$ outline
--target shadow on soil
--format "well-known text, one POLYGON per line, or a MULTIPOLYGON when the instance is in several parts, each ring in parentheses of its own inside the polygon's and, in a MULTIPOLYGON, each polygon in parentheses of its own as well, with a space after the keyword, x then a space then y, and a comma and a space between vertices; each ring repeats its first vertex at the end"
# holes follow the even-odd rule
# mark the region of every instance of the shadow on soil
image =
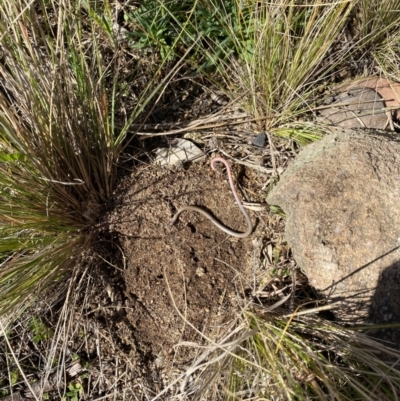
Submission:
POLYGON ((335 292, 335 288, 338 284, 355 275, 362 274, 375 263, 399 250, 400 246, 398 246, 360 267, 355 270, 350 274, 323 290, 324 292, 329 291, 333 291, 328 301, 331 303, 337 303, 341 306, 335 312, 335 316, 341 321, 350 325, 359 324, 363 325, 368 324, 382 327, 368 330, 367 334, 371 337, 379 341, 392 348, 400 349, 400 261, 395 262, 383 269, 379 277, 377 287, 365 287, 364 289, 351 294, 339 294, 335 292))
POLYGON ((381 273, 376 290, 370 301, 369 314, 369 319, 373 324, 385 326, 379 329, 372 330, 369 335, 385 342, 388 346, 400 349, 400 261, 389 266, 381 273))

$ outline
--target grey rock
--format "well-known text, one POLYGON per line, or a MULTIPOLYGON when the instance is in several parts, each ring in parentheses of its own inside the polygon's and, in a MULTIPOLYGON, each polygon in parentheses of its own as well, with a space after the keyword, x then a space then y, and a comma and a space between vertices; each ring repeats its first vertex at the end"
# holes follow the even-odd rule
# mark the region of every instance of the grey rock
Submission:
POLYGON ((384 129, 388 128, 388 116, 384 110, 385 104, 383 99, 374 89, 368 88, 353 88, 340 94, 329 107, 320 111, 320 115, 323 122, 327 124, 348 128, 367 128, 384 129))
MULTIPOLYGON (((397 134, 384 131, 360 129, 350 130, 335 128, 333 133, 303 149, 283 174, 279 182, 267 197, 268 204, 281 206, 287 217, 285 235, 298 264, 309 278, 310 284, 327 296, 336 304, 335 314, 339 321, 352 323, 377 322, 400 322, 400 138, 397 134)), ((400 335, 396 336, 400 346, 400 335)))
POLYGON ((266 134, 263 132, 257 135, 257 136, 253 138, 252 143, 254 145, 258 147, 264 147, 266 142, 266 134))

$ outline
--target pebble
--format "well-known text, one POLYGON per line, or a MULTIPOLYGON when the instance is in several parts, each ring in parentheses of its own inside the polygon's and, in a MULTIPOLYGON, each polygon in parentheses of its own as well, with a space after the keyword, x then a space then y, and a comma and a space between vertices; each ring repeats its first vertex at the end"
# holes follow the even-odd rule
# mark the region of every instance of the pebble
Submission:
POLYGON ((253 138, 252 143, 255 146, 260 147, 264 147, 266 142, 266 136, 265 132, 263 132, 257 135, 257 136, 253 138))

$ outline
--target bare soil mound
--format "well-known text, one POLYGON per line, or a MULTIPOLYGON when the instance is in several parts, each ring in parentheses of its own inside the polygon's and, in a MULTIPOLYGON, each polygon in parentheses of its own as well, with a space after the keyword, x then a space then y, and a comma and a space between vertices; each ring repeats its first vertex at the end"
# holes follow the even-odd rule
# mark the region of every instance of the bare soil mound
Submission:
MULTIPOLYGON (((170 171, 161 170, 154 167, 147 167, 122 180, 116 193, 116 205, 108 219, 109 229, 120 246, 125 267, 123 271, 126 319, 130 322, 137 348, 151 360, 168 358, 173 355, 175 360, 187 361, 191 356, 187 353, 175 354, 176 345, 183 341, 201 341, 200 332, 206 335, 232 311, 238 295, 244 294, 238 279, 248 271, 252 247, 251 237, 244 239, 233 238, 221 231, 202 215, 192 211, 183 212, 174 227, 170 225, 171 218, 178 208, 184 205, 198 205, 211 212, 226 225, 238 231, 245 230, 245 222, 233 198, 225 173, 214 173, 206 162, 190 166, 188 170, 170 171)), ((241 185, 250 185, 244 169, 235 171, 241 185)))

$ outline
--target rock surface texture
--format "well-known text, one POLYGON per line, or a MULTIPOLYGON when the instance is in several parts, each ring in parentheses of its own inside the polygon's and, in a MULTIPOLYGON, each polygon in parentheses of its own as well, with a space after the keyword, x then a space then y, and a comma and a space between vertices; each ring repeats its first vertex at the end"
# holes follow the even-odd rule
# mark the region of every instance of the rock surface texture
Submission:
POLYGON ((382 97, 374 90, 370 88, 352 88, 337 96, 334 101, 330 106, 320 111, 322 117, 322 121, 329 125, 333 125, 345 128, 362 128, 385 129, 390 128, 390 122, 389 117, 384 110, 386 106, 382 97))
MULTIPOLYGON (((331 302, 338 302, 334 312, 338 320, 351 323, 371 321, 375 323, 385 323, 400 322, 400 135, 386 131, 368 130, 350 130, 335 128, 331 134, 305 148, 283 174, 280 181, 267 198, 268 204, 280 206, 286 213, 286 238, 293 251, 296 261, 306 274, 311 284, 329 298, 331 302)), ((399 333, 388 329, 382 337, 400 345, 399 333)))

